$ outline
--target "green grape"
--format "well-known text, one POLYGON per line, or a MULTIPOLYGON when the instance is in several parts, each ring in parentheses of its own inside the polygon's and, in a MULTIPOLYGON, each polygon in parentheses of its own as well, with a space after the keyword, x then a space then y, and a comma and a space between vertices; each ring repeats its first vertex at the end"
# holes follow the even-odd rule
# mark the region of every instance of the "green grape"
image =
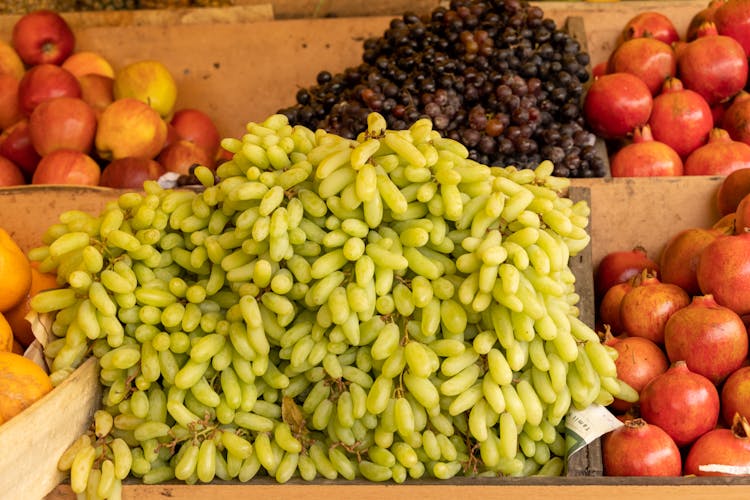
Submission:
MULTIPOLYGON (((29 253, 45 270, 56 271, 62 288, 39 293, 31 302, 36 312, 56 314, 51 330, 56 337, 47 347, 56 380, 63 380, 90 352, 98 357, 105 391, 96 432, 111 440, 112 460, 86 470, 80 459, 75 483, 77 489, 114 494, 129 473, 148 483, 177 479, 191 484, 234 477, 246 482, 263 470, 279 482, 287 482, 298 472, 305 481, 317 477, 399 482, 428 475, 442 479, 452 478, 477 450, 482 463, 475 474, 560 474, 565 442, 557 427, 571 407, 637 397, 617 376, 610 353, 578 315, 575 279, 567 261, 588 245, 588 205, 561 196, 570 182, 552 176, 552 162, 542 162, 535 170, 484 166, 469 159, 465 145, 440 136, 424 118, 405 131, 388 131, 382 115, 368 116, 368 129, 354 140, 289 124, 282 114, 248 125, 244 137, 221 141, 234 156, 213 173, 201 166, 195 172, 205 190, 163 189, 151 181, 142 192, 125 193, 96 216, 70 210, 45 232, 43 246, 29 253), (170 433, 184 441, 174 456, 156 445, 170 433)), ((74 455, 71 451, 61 465, 71 470, 74 455)))

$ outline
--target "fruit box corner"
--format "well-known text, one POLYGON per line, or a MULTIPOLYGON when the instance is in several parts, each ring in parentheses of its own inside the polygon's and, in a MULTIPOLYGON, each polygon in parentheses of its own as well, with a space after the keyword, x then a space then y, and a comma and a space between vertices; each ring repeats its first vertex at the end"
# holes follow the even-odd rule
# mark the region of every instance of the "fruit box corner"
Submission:
POLYGON ((639 246, 643 247, 651 258, 657 259, 668 239, 681 230, 693 227, 710 227, 719 217, 715 199, 716 193, 723 178, 719 176, 681 176, 677 177, 578 179, 572 181, 573 186, 584 186, 589 187, 591 212, 589 230, 591 237, 592 270, 596 269, 603 256, 612 251, 627 250, 639 246))

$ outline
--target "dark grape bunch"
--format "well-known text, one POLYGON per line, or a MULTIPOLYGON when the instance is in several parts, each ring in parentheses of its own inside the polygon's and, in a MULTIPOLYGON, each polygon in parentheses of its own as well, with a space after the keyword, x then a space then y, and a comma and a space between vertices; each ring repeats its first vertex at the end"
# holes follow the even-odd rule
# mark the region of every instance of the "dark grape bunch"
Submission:
POLYGON ((428 117, 442 135, 461 142, 468 148, 472 159, 484 164, 533 168, 546 158, 554 163, 554 175, 565 177, 601 177, 606 173, 605 161, 595 153, 593 133, 585 129, 580 104, 588 74, 589 56, 575 39, 557 27, 554 21, 545 17, 542 9, 523 0, 452 0, 449 7, 437 7, 428 18, 409 13, 392 20, 382 37, 364 41, 363 63, 337 74, 322 70, 317 76, 317 85, 297 91, 295 105, 280 111, 293 123, 326 130, 351 139, 366 128, 366 116, 373 111, 382 113, 391 129, 406 129, 419 118, 428 117))

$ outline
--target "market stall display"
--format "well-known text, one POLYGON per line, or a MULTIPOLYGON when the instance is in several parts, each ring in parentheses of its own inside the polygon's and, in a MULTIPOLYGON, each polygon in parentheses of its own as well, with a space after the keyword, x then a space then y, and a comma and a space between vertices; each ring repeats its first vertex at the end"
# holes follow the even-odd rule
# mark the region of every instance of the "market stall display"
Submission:
MULTIPOLYGON (((533 157, 529 169, 518 168, 522 159, 492 165, 471 148, 472 134, 487 137, 487 129, 470 128, 454 134, 455 143, 439 135, 440 114, 413 116, 411 123, 389 123, 384 115, 372 115, 372 128, 313 130, 293 126, 295 119, 283 101, 301 91, 315 92, 305 82, 318 80, 319 88, 356 68, 358 53, 349 52, 347 58, 296 73, 307 77, 275 78, 279 85, 271 94, 277 99, 266 100, 267 110, 248 122, 248 114, 234 107, 231 116, 220 112, 216 128, 223 139, 215 168, 185 169, 178 182, 194 184, 192 188, 158 187, 153 181, 128 187, 140 192, 96 190, 63 204, 26 228, 11 223, 12 232, 43 270, 60 274, 59 289, 37 294, 33 301, 55 339, 47 351, 52 366, 51 379, 57 387, 39 401, 10 420, 0 430, 0 443, 19 450, 18 432, 37 421, 51 402, 84 381, 88 383, 85 400, 66 432, 56 431, 56 439, 35 436, 35 443, 48 443, 56 448, 53 474, 45 475, 44 492, 61 480, 65 480, 52 497, 69 498, 71 493, 86 490, 89 496, 155 495, 148 483, 163 483, 163 491, 173 496, 239 495, 243 493, 295 495, 303 491, 312 498, 329 495, 331 486, 321 481, 320 474, 337 475, 336 488, 383 496, 384 489, 372 489, 378 481, 399 482, 398 494, 422 488, 439 497, 476 485, 479 498, 502 492, 517 495, 519 487, 541 494, 550 494, 563 485, 583 495, 604 494, 616 487, 633 493, 638 486, 649 484, 649 497, 676 485, 684 498, 715 490, 719 484, 734 485, 724 493, 743 495, 741 451, 737 448, 736 460, 716 455, 708 461, 688 456, 688 446, 700 442, 701 453, 711 453, 711 440, 723 438, 724 448, 734 447, 746 426, 729 414, 734 403, 724 403, 723 380, 730 380, 740 390, 743 370, 737 367, 743 336, 740 328, 733 329, 733 347, 728 350, 731 361, 712 364, 711 368, 722 369, 721 374, 705 370, 689 345, 680 355, 675 339, 687 336, 666 329, 652 342, 669 363, 683 358, 691 366, 664 368, 657 377, 688 371, 709 381, 703 388, 723 400, 698 410, 709 422, 692 429, 689 437, 678 436, 674 418, 658 419, 653 406, 675 398, 653 395, 645 383, 616 378, 625 369, 618 345, 638 336, 602 339, 590 327, 578 322, 594 299, 606 295, 601 291, 586 287, 586 274, 602 263, 605 252, 642 246, 649 256, 658 255, 667 237, 682 229, 732 231, 745 215, 731 219, 731 209, 723 207, 721 223, 711 203, 724 178, 683 176, 673 185, 656 179, 569 179, 548 174, 565 173, 551 160, 533 157), (588 402, 625 407, 635 402, 638 391, 642 393, 643 422, 626 424, 628 430, 663 428, 682 449, 685 469, 628 470, 623 478, 616 478, 611 458, 638 456, 638 446, 627 453, 607 451, 612 440, 606 437, 603 449, 595 442, 575 454, 578 464, 568 463, 567 477, 527 477, 531 474, 564 473, 566 449, 562 447, 561 436, 574 437, 577 412, 570 413, 567 429, 563 428, 564 417, 549 413, 561 400, 545 389, 544 374, 551 384, 559 367, 546 366, 564 345, 552 347, 557 339, 543 323, 558 320, 554 332, 559 335, 561 318, 550 301, 560 290, 536 275, 532 289, 511 286, 516 281, 508 263, 529 280, 528 273, 547 269, 556 259, 545 233, 556 239, 568 232, 565 246, 571 255, 581 252, 574 260, 588 267, 573 272, 559 265, 547 275, 564 279, 557 285, 565 287, 573 333, 579 335, 575 359, 571 349, 565 379, 571 407, 588 406, 588 402), (468 365, 450 366, 464 359, 439 343, 438 362, 418 345, 430 346, 440 340, 423 338, 436 292, 441 303, 438 332, 445 341, 461 335, 468 365), (199 314, 212 317, 185 334, 190 346, 174 334, 176 350, 172 350, 172 334, 186 329, 168 316, 191 304, 209 308, 199 314), (500 351, 513 374, 509 383, 522 405, 527 422, 519 428, 520 414, 509 389, 501 387, 499 393, 486 383, 500 377, 495 350, 500 351), (374 298, 356 288, 366 288, 362 276, 357 277, 357 266, 376 255, 394 279, 385 281, 382 268, 367 287, 377 288, 374 298), (251 301, 246 296, 255 299, 268 348, 268 357, 264 358, 265 344, 251 345, 261 339, 257 332, 243 343, 235 324, 256 325, 257 318, 240 307, 251 301), (381 413, 381 397, 369 396, 384 370, 392 375, 394 390, 381 413), (503 331, 528 344, 528 351, 514 361, 526 360, 526 365, 510 368, 516 348, 503 345, 503 331), (451 282, 453 295, 432 283, 432 299, 426 302, 414 290, 424 280, 440 283, 451 282), (451 421, 453 438, 445 456, 442 444, 448 446, 432 419, 451 421), (344 150, 318 154, 299 142, 303 136, 319 148, 336 142, 347 145, 344 150), (536 196, 509 224, 510 210, 527 189, 536 196), (227 230, 237 236, 237 222, 257 248, 232 245, 227 230), (104 216, 121 211, 124 221, 103 236, 101 229, 104 216), (322 284, 341 276, 345 277, 321 303, 312 297, 321 292, 322 284), (166 351, 172 354, 178 369, 174 374, 153 361, 166 351), (190 200, 163 215, 163 201, 177 199, 175 193, 189 194, 190 200), (233 394, 230 370, 239 379, 239 406, 227 404, 227 394, 233 394), (319 215, 307 194, 299 196, 300 185, 303 193, 315 191, 327 213, 319 215), (516 426, 516 456, 511 460, 508 439, 511 419, 516 426), (310 334, 282 344, 282 338, 310 323, 310 334), (311 355, 323 338, 328 343, 318 365, 310 364, 311 355), (224 281, 211 300, 203 300, 207 285, 217 285, 220 272, 224 274, 224 281), (306 402, 320 382, 331 379, 319 389, 328 393, 316 404, 306 402), (734 476, 722 478, 673 477, 682 474, 700 474, 705 471, 734 476), (632 477, 641 474, 660 474, 667 470, 672 477, 653 481, 632 477), (382 332, 367 332, 373 316, 384 318, 382 332), (714 420, 724 427, 733 424, 733 433, 713 433, 709 428, 714 420), (301 226, 290 225, 290 212, 295 213, 303 200, 301 226), (236 266, 222 265, 230 251, 245 259, 236 266), (254 387, 253 409, 243 410, 242 394, 251 394, 254 387), (515 243, 526 249, 528 262, 506 247, 515 243), (499 304, 510 311, 510 325, 495 312, 499 304), (406 318, 397 337, 385 334, 401 324, 393 318, 406 318), (308 264, 310 277, 299 273, 300 258, 308 264), (443 225, 451 237, 438 241, 436 234, 443 225), (499 217, 485 229, 482 220, 497 212, 499 217), (241 195, 240 181, 258 194, 241 195), (540 435, 527 418, 535 422, 541 408, 540 435), (402 361, 392 367, 391 356, 401 352, 402 361), (368 233, 361 237, 355 226, 366 224, 368 233), (430 405, 435 402, 427 383, 438 393, 437 407, 430 405), (353 478, 352 486, 341 486, 341 478, 353 478), (227 357, 228 347, 245 355, 227 357), (193 359, 191 350, 200 346, 211 352, 202 354, 198 348, 193 359), (499 246, 489 236, 500 230, 499 246), (520 303, 501 294, 511 290, 520 303), (536 247, 547 250, 547 265, 536 247), (497 394, 502 394, 505 407, 501 413, 497 394), (469 173, 490 172, 480 180, 469 173), (507 456, 495 461, 494 456, 501 449, 507 456), (329 81, 319 69, 331 68, 329 81), (156 262, 156 255, 146 247, 153 248, 165 261, 156 262), (55 297, 63 302, 57 305, 44 302, 55 297), (494 198, 502 198, 502 207, 494 207, 494 198), (284 85, 298 81, 292 92, 284 85), (567 215, 567 224, 554 211, 567 215), (285 115, 267 115, 285 109, 285 115), (100 389, 105 388, 101 395, 88 389, 100 389), (607 356, 592 357, 597 350, 607 356), (725 460, 718 468, 709 464, 725 460), (417 362, 422 353, 427 363, 417 362), (166 247, 161 246, 162 236, 166 237, 166 247), (91 353, 95 359, 83 362, 91 353), (181 363, 190 369, 183 373, 181 363), (173 247, 179 237, 183 243, 173 247), (380 209, 373 206, 379 198, 380 209), (570 185, 570 191, 558 189, 570 185), (596 373, 596 378, 582 375, 596 373), (569 238, 576 233, 580 240, 569 238), (82 438, 86 426, 92 425, 82 438)), ((612 22, 596 24, 604 9, 576 4, 563 7, 551 1, 550 10, 559 21, 580 12, 590 28, 577 32, 576 39, 560 35, 567 45, 592 48, 590 60, 595 63, 622 45, 612 22)), ((398 29, 419 29, 418 19, 408 14, 395 19, 374 18, 367 20, 320 20, 319 26, 356 28, 362 39, 340 43, 339 47, 377 45, 398 29), (384 28, 386 35, 377 41, 384 28)), ((735 166, 717 166, 715 172, 729 173, 726 169, 741 171, 741 133, 700 132, 701 142, 695 149, 726 146, 727 155, 708 154, 715 159, 734 158, 728 151, 730 143, 740 159, 735 166)), ((222 30, 227 37, 259 38, 260 47, 280 37, 274 30, 280 21, 251 23, 240 28, 230 21, 222 30)), ((183 96, 195 96, 196 88, 190 67, 164 57, 164 64, 174 77, 178 94, 172 110, 183 96), (182 93, 184 82, 193 87, 182 93)), ((357 104, 361 113, 379 105, 378 87, 384 76, 370 76, 373 95, 357 104)), ((680 6, 666 6, 680 33, 693 15, 680 6)), ((191 31, 172 24, 163 31, 166 47, 191 31)), ((683 302, 671 316, 676 319, 700 307, 716 309, 707 299, 690 306, 683 302)), ((652 106, 662 95, 682 99, 686 89, 674 78, 668 92, 652 96, 652 106)), ((38 196, 44 202, 57 203, 71 191, 50 188, 38 196)), ((227 68, 223 52, 219 52, 212 70, 203 77, 208 86, 216 84, 209 78, 227 68)), ((654 120, 654 134, 665 141, 665 133, 676 127, 661 120, 654 120)), ((147 96, 143 104, 171 126, 170 110, 153 108, 147 96)), ((95 24, 88 24, 81 39, 85 49, 98 31, 95 24)), ((634 35, 643 26, 634 23, 659 17, 654 15, 641 17, 623 16, 620 20, 630 19, 634 35)), ((283 25, 298 28, 295 39, 306 45, 304 23, 289 22, 283 25)), ((113 71, 135 60, 132 54, 114 60, 113 71)), ((150 33, 150 25, 124 28, 125 33, 150 33)), ((459 44, 468 46, 478 39, 458 34, 459 44)), ((509 8, 523 7, 525 13, 537 12, 523 3, 509 2, 509 8)), ((620 146, 636 145, 630 134, 620 138, 620 146)), ((7 491, 31 491, 30 486, 12 484, 7 491)), ((22 200, 11 190, 3 193, 3 200, 22 200)), ((718 303, 729 303, 721 297, 723 282, 715 289, 718 303)), ((37 140, 44 155, 53 154, 41 138, 37 140)), ((667 272, 672 259, 661 258, 658 263, 667 272)), ((209 109, 216 110, 214 95, 206 100, 209 109)), ((248 95, 248 103, 259 102, 260 94, 248 95)), ((480 32, 478 50, 488 47, 480 32)), ((628 12, 627 6, 612 6, 613 11, 628 12)), ((693 341, 714 349, 697 335, 693 341)), ((382 69, 392 78, 395 65, 382 69)), ((672 265, 675 273, 691 266, 672 265)), ((631 317, 625 321, 632 330, 636 328, 631 317)), ((727 401, 742 400, 738 392, 727 401)), ((31 203, 28 214, 32 219, 35 208, 31 203)), ((112 42, 117 45, 118 33, 115 29, 112 42)), ((704 272, 714 278, 722 272, 704 272)), ((322 44, 311 53, 322 53, 322 44)), ((460 17, 460 3, 453 12, 460 17)), ((647 128, 639 134, 648 139, 647 128)), ((741 280, 742 273, 729 271, 741 280)), ((465 76, 459 81, 465 90, 465 76)), ((279 67, 279 75, 289 70, 279 67)), ((581 116, 575 121, 585 126, 581 116)), ((470 8, 466 13, 472 25, 470 8)), ((119 44, 127 54, 127 45, 119 44)))

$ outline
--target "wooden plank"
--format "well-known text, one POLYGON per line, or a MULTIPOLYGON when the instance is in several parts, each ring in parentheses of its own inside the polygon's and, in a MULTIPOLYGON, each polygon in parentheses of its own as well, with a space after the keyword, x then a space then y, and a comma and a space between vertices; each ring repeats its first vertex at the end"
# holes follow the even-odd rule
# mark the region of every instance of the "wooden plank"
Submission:
POLYGON ((101 26, 79 30, 77 36, 79 49, 96 49, 114 63, 116 69, 136 60, 152 58, 162 61, 174 75, 178 88, 177 108, 187 106, 199 108, 213 116, 223 137, 242 135, 248 121, 261 121, 271 114, 295 103, 295 95, 299 87, 314 84, 317 73, 324 69, 336 72, 361 63, 362 43, 366 37, 381 35, 390 20, 387 16, 364 18, 269 21, 212 25, 210 29, 188 25, 111 27, 101 26))
POLYGON ((440 4, 440 0, 379 0, 375 2, 344 0, 235 0, 235 5, 254 5, 266 1, 270 1, 276 19, 339 17, 384 16, 399 16, 408 11, 423 14, 429 13, 440 4))
POLYGON ((101 387, 98 381, 98 362, 90 358, 62 383, 44 397, 4 424, 0 428, 0 497, 8 499, 31 499, 42 498, 62 481, 65 475, 57 470, 58 460, 67 447, 89 427, 93 414, 101 399, 101 387))
POLYGON ((24 251, 41 245, 42 235, 50 225, 58 222, 58 217, 63 211, 75 209, 85 211, 92 214, 97 214, 107 202, 117 197, 122 191, 106 188, 62 186, 48 186, 30 185, 11 188, 0 188, 0 216, 3 221, 2 226, 14 239, 24 251))
MULTIPOLYGON (((361 484, 356 485, 311 483, 277 485, 255 480, 244 485, 219 483, 188 485, 169 484, 152 486, 140 485, 128 485, 123 488, 122 500, 152 500, 168 498, 172 500, 201 500, 205 499, 242 500, 249 498, 262 498, 268 500, 289 500, 303 498, 307 500, 329 500, 333 498, 356 498, 360 500, 402 500, 406 498, 428 498, 432 500, 454 500, 458 498, 470 498, 474 500, 496 500, 500 498, 527 499, 554 498, 558 500, 600 500, 604 498, 621 499, 638 498, 642 500, 703 500, 720 498, 724 500, 746 500, 750 495, 750 485, 703 484, 699 482, 685 481, 683 485, 664 484, 668 479, 658 478, 659 482, 645 480, 632 485, 632 478, 610 478, 603 484, 568 481, 564 484, 540 481, 535 484, 519 484, 513 480, 487 481, 477 481, 472 485, 440 484, 419 484, 413 480, 401 485, 361 484)), ((48 496, 46 500, 71 500, 76 498, 67 485, 60 485, 48 496)))
POLYGON ((708 227, 719 218, 714 198, 723 177, 695 176, 678 177, 587 179, 575 179, 570 182, 575 185, 591 187, 591 218, 590 227, 593 269, 597 267, 603 256, 612 251, 632 249, 636 246, 642 246, 652 258, 657 259, 668 238, 682 229, 693 227, 708 227))
MULTIPOLYGON (((107 27, 152 26, 166 26, 176 24, 210 24, 243 23, 274 20, 272 5, 260 1, 253 5, 243 5, 224 7, 186 8, 153 9, 63 12, 61 14, 75 31, 86 28, 103 26, 107 27)), ((0 33, 5 32, 10 33, 13 25, 22 15, 0 15, 0 33)))

